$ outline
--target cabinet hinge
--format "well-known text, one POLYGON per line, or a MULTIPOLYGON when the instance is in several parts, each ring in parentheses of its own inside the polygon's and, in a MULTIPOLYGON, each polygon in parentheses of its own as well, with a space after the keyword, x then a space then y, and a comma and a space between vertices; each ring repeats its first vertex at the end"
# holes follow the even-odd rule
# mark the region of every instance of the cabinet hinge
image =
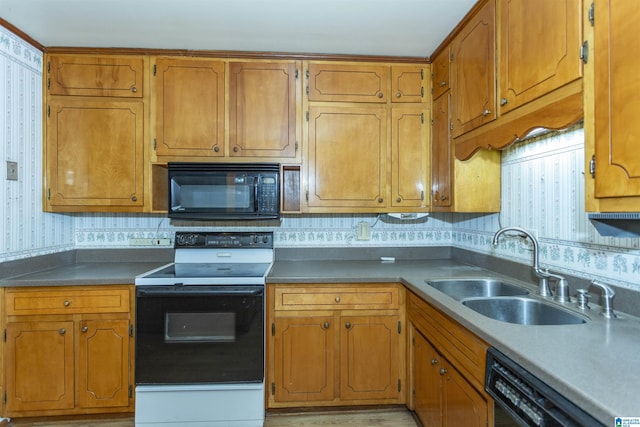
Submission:
POLYGON ((450 61, 453 61, 454 60, 454 56, 453 52, 450 52, 450 61))
POLYGON ((51 191, 49 187, 47 190, 47 199, 50 200, 51 198, 51 191))
POLYGON ((153 75, 156 76, 157 72, 157 64, 154 64, 153 69, 153 75))
POLYGON ((47 90, 50 90, 50 86, 51 80, 50 78, 47 78, 47 90))
POLYGON ((295 74, 295 79, 297 80, 299 77, 299 71, 296 67, 295 74))
POLYGON ((424 87, 421 87, 421 97, 424 98, 424 87))
POLYGON ((299 143, 297 140, 295 143, 295 151, 297 152, 299 148, 299 143))
POLYGON ((421 113, 421 124, 424 124, 425 122, 424 117, 424 113, 421 113))
POLYGON ((134 336, 134 327, 133 325, 129 325, 129 336, 132 337, 134 336))
POLYGON ((131 398, 133 397, 133 390, 134 390, 132 385, 129 385, 128 388, 128 397, 131 398))
POLYGON ((397 384, 398 388, 398 392, 401 392, 401 379, 398 379, 398 386, 397 384))
POLYGON ((431 122, 432 127, 435 123, 434 119, 432 117, 431 122))
MULTIPOLYGON (((51 65, 49 60, 47 63, 47 73, 51 73, 50 72, 51 65)), ((592 6, 593 8, 593 3, 592 6)))
POLYGON ((305 197, 307 202, 309 201, 309 193, 308 189, 305 193, 305 197))
POLYGON ((452 132, 454 128, 453 123, 450 119, 450 129, 452 132))
POLYGON ((580 49, 580 58, 583 62, 585 64, 589 63, 588 62, 589 49, 589 45, 588 40, 585 40, 581 46, 580 49))
POLYGON ((592 157, 589 164, 589 171, 593 179, 594 177, 595 179, 596 169, 596 160, 595 155, 592 155, 592 157))
POLYGON ((306 86, 306 87, 305 91, 307 96, 309 96, 310 91, 309 86, 306 86))
POLYGON ((401 323, 401 321, 398 321, 398 333, 400 334, 402 330, 401 323))
POLYGON ((309 111, 307 111, 306 114, 306 120, 308 123, 309 119, 309 111))
POLYGON ((3 403, 6 404, 7 402, 7 396, 6 391, 4 391, 3 396, 3 403))
POLYGON ((6 342, 7 336, 6 328, 5 330, 4 328, 3 335, 3 342, 6 342))
POLYGON ((155 151, 156 149, 157 141, 155 137, 153 140, 153 150, 155 151))
POLYGON ((310 74, 309 71, 309 69, 307 69, 305 73, 306 78, 308 79, 310 74))
POLYGON ((271 394, 274 395, 275 395, 275 384, 273 381, 271 384, 271 394))
POLYGON ((421 69, 420 73, 421 75, 421 80, 424 80, 424 69, 421 69))
POLYGON ((50 106, 47 106, 47 117, 50 117, 50 106))
POLYGON ((588 14, 588 18, 590 23, 592 27, 594 26, 595 16, 595 6, 593 2, 592 2, 589 8, 588 14))
POLYGON ((274 336, 275 336, 275 323, 272 323, 271 328, 271 335, 274 336))

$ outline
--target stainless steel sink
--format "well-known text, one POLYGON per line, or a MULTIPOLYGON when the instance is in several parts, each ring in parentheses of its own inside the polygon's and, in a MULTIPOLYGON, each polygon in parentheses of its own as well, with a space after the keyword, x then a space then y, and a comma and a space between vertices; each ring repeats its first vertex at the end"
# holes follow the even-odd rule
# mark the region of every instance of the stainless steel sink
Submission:
POLYGON ((455 279, 433 280, 424 280, 428 285, 436 289, 457 300, 461 300, 465 298, 476 297, 513 296, 523 296, 529 293, 526 289, 503 281, 498 279, 485 278, 475 279, 455 279))
POLYGON ((547 302, 529 297, 495 297, 493 298, 472 298, 461 300, 462 304, 483 315, 493 319, 505 322, 526 325, 557 325, 580 324, 587 323, 583 317, 557 306, 547 302))

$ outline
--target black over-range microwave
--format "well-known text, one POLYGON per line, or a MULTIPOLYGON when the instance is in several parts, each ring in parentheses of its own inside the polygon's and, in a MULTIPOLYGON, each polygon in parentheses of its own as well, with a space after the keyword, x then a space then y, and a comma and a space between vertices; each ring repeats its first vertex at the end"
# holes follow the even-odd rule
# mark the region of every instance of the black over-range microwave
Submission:
POLYGON ((278 219, 280 212, 280 165, 272 163, 254 163, 250 164, 230 163, 199 163, 169 162, 168 167, 168 217, 175 219, 198 220, 249 220, 278 219))

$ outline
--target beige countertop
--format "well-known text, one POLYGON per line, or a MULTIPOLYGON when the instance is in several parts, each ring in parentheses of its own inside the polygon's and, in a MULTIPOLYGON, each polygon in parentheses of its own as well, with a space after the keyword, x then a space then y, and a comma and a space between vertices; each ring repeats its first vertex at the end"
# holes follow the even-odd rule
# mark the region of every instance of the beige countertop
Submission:
MULTIPOLYGON (((619 313, 619 319, 608 320, 600 315, 600 307, 593 303, 585 315, 590 319, 586 324, 553 326, 526 326, 497 321, 481 315, 426 284, 425 279, 472 277, 495 277, 510 278, 488 270, 447 260, 429 260, 425 261, 402 261, 391 263, 376 261, 277 261, 268 276, 268 283, 337 283, 360 282, 402 282, 409 289, 466 327, 491 345, 498 349, 574 403, 606 425, 614 425, 614 416, 640 417, 640 319, 619 313)), ((514 281, 530 288, 534 292, 536 285, 514 281)))

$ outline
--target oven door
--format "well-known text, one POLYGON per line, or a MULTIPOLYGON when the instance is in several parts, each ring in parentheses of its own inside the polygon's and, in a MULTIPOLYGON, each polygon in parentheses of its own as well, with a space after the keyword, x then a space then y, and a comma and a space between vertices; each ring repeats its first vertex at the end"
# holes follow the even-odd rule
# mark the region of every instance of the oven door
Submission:
POLYGON ((136 332, 135 381, 137 385, 166 384, 194 384, 262 382, 264 377, 264 286, 215 286, 209 285, 187 286, 177 285, 161 286, 136 286, 136 332))

